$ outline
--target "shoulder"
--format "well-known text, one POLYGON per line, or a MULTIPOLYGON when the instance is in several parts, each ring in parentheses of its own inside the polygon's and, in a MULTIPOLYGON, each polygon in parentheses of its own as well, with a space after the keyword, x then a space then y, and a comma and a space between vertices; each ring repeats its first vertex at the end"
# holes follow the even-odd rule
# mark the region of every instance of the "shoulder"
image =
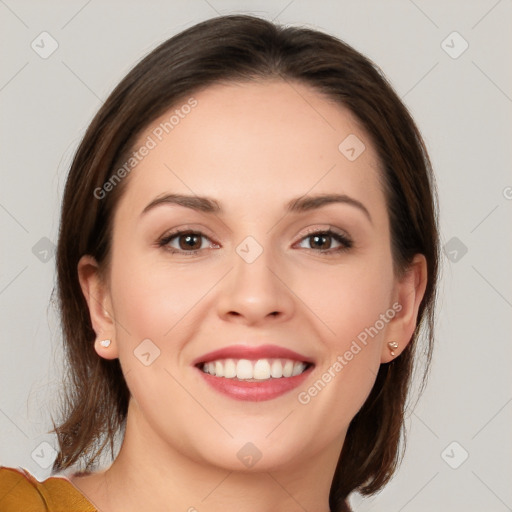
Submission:
POLYGON ((13 468, 0 466, 0 511, 5 512, 18 512, 22 510, 29 510, 33 512, 59 512, 63 510, 70 512, 97 512, 96 508, 81 494, 77 491, 69 481, 64 478, 54 476, 40 482, 24 468, 13 468))

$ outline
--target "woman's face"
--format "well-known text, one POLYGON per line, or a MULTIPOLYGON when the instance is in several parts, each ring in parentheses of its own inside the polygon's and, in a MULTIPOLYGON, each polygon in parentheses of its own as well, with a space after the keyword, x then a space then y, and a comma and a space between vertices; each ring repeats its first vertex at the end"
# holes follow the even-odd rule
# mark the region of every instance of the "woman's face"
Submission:
POLYGON ((376 152, 352 114, 302 84, 272 81, 211 86, 171 109, 141 134, 135 147, 140 161, 130 172, 114 218, 110 273, 97 299, 110 314, 92 319, 98 336, 114 339, 110 349, 96 348, 102 357, 119 357, 132 398, 130 410, 140 443, 159 453, 178 453, 192 460, 233 470, 283 468, 319 458, 334 467, 349 424, 368 396, 381 363, 391 361, 388 341, 399 341, 398 354, 412 334, 408 303, 412 288, 393 274, 389 223, 376 152))

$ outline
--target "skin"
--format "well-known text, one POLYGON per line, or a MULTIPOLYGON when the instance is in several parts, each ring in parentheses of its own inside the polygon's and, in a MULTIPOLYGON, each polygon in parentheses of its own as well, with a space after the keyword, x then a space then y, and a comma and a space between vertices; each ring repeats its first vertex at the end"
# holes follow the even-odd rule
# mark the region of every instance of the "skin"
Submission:
MULTIPOLYGON (((244 511, 328 511, 329 488, 349 423, 370 393, 380 364, 392 360, 387 342, 397 341, 396 358, 411 339, 425 288, 426 265, 424 256, 416 255, 408 272, 400 278, 393 273, 389 223, 376 152, 353 114, 304 85, 273 81, 212 86, 194 95, 199 104, 132 170, 114 217, 111 266, 103 280, 93 257, 83 256, 77 269, 97 337, 95 348, 100 358, 119 358, 131 393, 126 432, 120 454, 107 471, 70 479, 102 512, 153 510, 244 511), (304 385, 280 397, 262 402, 241 402, 224 396, 207 386, 191 362, 211 350, 239 343, 251 345, 277 344, 313 358, 316 366, 304 385), (298 393, 308 389, 351 345, 356 336, 377 321, 396 302, 402 308, 307 405, 298 402, 298 393), (345 194, 364 204, 372 220, 354 205, 337 203, 300 213, 285 213, 285 205, 293 198, 330 193, 345 194), (163 204, 140 214, 149 203, 166 192, 212 197, 223 207, 223 213, 198 212, 182 206, 163 204), (201 231, 204 235, 198 254, 177 254, 158 246, 158 240, 175 228, 201 231), (353 247, 336 252, 340 244, 331 238, 320 248, 307 233, 331 227, 351 237, 353 247), (365 152, 351 162, 337 148, 350 133, 365 143, 365 152), (252 264, 241 258, 235 248, 249 235, 264 249, 252 264), (161 354, 147 367, 133 353, 142 340, 150 338, 161 354), (253 468, 244 467, 236 453, 249 441, 263 454, 253 468), (99 340, 112 339, 109 348, 101 347, 99 340)), ((140 134, 138 147, 161 121, 170 117, 167 113, 140 134)), ((171 246, 180 249, 179 238, 171 246)))

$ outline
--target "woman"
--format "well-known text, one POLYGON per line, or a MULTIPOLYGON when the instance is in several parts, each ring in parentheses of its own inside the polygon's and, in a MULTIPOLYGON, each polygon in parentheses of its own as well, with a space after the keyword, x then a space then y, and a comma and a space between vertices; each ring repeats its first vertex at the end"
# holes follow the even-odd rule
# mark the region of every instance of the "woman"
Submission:
POLYGON ((426 353, 425 376, 432 348, 438 257, 438 237, 433 177, 422 139, 408 112, 384 78, 366 58, 336 38, 309 29, 280 27, 253 16, 223 16, 203 22, 166 41, 138 64, 115 89, 92 122, 74 158, 65 189, 57 257, 58 285, 69 377, 63 419, 55 426, 60 448, 53 472, 81 465, 84 471, 39 483, 13 469, 2 469, 0 488, 13 511, 24 500, 47 500, 40 510, 99 510, 106 512, 153 510, 275 510, 346 511, 350 493, 375 494, 389 481, 398 463, 405 402, 418 349, 426 353), (108 443, 114 460, 108 470, 94 471, 94 464, 108 443), (114 459, 115 434, 122 435, 121 449, 114 459), (419 345, 422 330, 427 345, 419 345))

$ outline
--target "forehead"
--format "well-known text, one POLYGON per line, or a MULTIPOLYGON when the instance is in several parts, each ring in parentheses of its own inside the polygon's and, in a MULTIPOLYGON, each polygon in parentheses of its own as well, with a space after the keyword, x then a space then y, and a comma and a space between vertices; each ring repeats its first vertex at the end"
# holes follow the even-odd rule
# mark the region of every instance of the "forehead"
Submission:
POLYGON ((335 191, 377 200, 380 193, 378 160, 370 140, 354 115, 347 109, 322 95, 304 84, 274 80, 259 82, 216 84, 183 99, 150 125, 138 138, 133 149, 152 146, 130 174, 125 198, 131 205, 152 199, 159 193, 170 192, 203 195, 222 198, 227 206, 248 206, 248 198, 258 199, 261 206, 281 197, 297 197, 310 192, 319 193, 335 191))

